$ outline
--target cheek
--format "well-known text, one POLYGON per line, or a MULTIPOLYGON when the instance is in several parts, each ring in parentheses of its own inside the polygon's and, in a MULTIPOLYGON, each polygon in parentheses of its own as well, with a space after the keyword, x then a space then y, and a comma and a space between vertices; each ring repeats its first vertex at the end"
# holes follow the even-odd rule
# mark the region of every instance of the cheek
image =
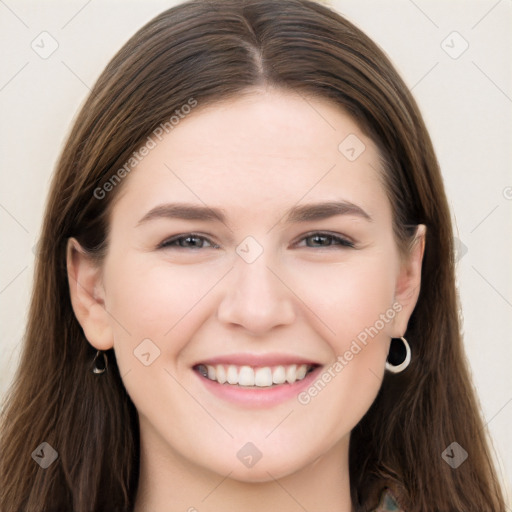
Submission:
POLYGON ((197 316, 201 311, 202 301, 222 276, 222 270, 217 271, 211 266, 173 265, 161 261, 148 264, 148 256, 112 258, 116 265, 106 266, 109 279, 106 285, 108 299, 106 306, 112 319, 111 325, 114 333, 114 341, 117 361, 126 371, 133 366, 134 356, 138 359, 140 351, 151 352, 151 357, 160 366, 175 365, 177 358, 202 320, 197 316))
POLYGON ((350 261, 324 264, 316 262, 303 263, 295 268, 293 275, 289 275, 288 279, 293 279, 293 290, 309 308, 317 315, 318 319, 324 326, 323 331, 336 353, 343 353, 347 348, 347 342, 353 339, 377 322, 377 326, 383 337, 388 337, 394 313, 392 309, 394 291, 393 266, 391 260, 383 255, 360 256, 355 254, 350 261), (382 326, 381 315, 387 316, 382 326))
POLYGON ((108 301, 107 307, 112 319, 111 324, 114 334, 114 346, 116 361, 126 390, 141 415, 150 419, 149 424, 159 424, 170 438, 188 439, 190 425, 186 422, 175 422, 175 411, 183 411, 194 416, 191 412, 200 415, 204 412, 190 397, 178 382, 188 382, 189 363, 183 355, 191 339, 211 312, 205 308, 210 292, 226 271, 206 265, 173 265, 161 261, 149 265, 147 256, 128 256, 124 258, 111 258, 117 264, 107 268, 109 279, 106 284, 108 301))
POLYGON ((342 421, 332 427, 341 432, 350 430, 370 407, 380 387, 384 372, 391 330, 396 311, 393 307, 394 284, 391 259, 378 255, 351 260, 350 264, 323 265, 311 264, 297 273, 296 288, 306 304, 313 310, 318 318, 317 324, 330 348, 332 360, 312 386, 299 397, 299 403, 307 406, 314 402, 318 410, 328 410, 342 421))

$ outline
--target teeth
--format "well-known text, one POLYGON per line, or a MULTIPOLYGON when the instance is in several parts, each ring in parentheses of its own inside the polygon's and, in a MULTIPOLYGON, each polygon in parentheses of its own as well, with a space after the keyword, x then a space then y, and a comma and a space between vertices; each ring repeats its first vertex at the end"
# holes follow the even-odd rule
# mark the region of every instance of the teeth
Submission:
POLYGON ((197 368, 202 375, 221 384, 227 383, 231 385, 236 385, 244 387, 269 387, 273 385, 279 385, 287 383, 292 384, 305 378, 305 377, 314 366, 304 364, 300 365, 293 364, 291 365, 281 365, 273 367, 261 367, 255 368, 246 365, 242 366, 230 365, 199 365, 197 368))
POLYGON ((242 386, 254 386, 255 384, 255 374, 254 369, 248 366, 242 366, 238 377, 238 381, 237 383, 242 386))
POLYGON ((267 387, 272 385, 272 371, 270 367, 264 367, 262 368, 258 368, 255 373, 255 377, 254 382, 256 386, 263 387, 267 387))
POLYGON ((238 384, 238 371, 236 367, 232 365, 231 364, 228 368, 227 373, 227 382, 230 384, 238 384))
POLYGON ((276 384, 282 384, 287 381, 286 380, 286 371, 284 367, 285 366, 279 366, 274 369, 273 376, 273 383, 276 384))
POLYGON ((302 380, 306 375, 307 371, 307 367, 306 365, 302 365, 298 367, 296 373, 296 379, 298 380, 302 380))
POLYGON ((296 365, 292 365, 286 368, 286 378, 287 382, 291 384, 295 382, 297 378, 296 365))
MULTIPOLYGON (((227 380, 225 370, 223 366, 219 365, 215 368, 216 374, 216 379, 218 383, 224 384, 226 381, 227 380)), ((206 367, 209 368, 209 366, 206 367)))

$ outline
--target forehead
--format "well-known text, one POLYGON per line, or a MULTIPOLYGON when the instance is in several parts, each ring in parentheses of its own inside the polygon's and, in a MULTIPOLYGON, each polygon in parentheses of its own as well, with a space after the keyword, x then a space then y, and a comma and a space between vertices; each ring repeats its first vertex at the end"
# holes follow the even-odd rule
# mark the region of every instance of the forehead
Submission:
POLYGON ((332 160, 338 156, 341 139, 350 134, 364 138, 360 128, 342 108, 325 99, 308 97, 298 92, 271 89, 267 90, 256 89, 237 97, 201 107, 201 104, 171 132, 175 135, 168 138, 169 148, 180 146, 179 156, 183 159, 190 158, 196 161, 213 156, 235 163, 239 160, 245 160, 250 157, 273 159, 278 162, 282 159, 293 161, 308 160, 321 162, 327 160, 332 160))
POLYGON ((343 199, 356 203, 361 203, 377 214, 379 208, 389 211, 382 183, 378 150, 350 116, 339 107, 327 100, 303 96, 297 93, 272 90, 258 90, 236 98, 204 106, 199 105, 159 140, 154 137, 155 146, 138 164, 126 179, 121 200, 148 209, 157 203, 177 200, 263 213, 265 208, 275 209, 300 202, 343 199))

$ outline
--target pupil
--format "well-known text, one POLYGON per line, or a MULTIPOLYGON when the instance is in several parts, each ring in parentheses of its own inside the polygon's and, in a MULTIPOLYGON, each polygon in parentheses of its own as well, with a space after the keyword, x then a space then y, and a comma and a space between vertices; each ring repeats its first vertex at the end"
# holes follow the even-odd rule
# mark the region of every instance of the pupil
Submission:
POLYGON ((329 237, 324 235, 317 235, 313 237, 314 244, 315 243, 316 243, 320 245, 328 245, 329 243, 329 237))
POLYGON ((193 246, 197 246, 198 244, 193 242, 195 241, 193 240, 198 241, 198 238, 196 237, 186 237, 188 238, 184 239, 184 242, 186 246, 190 245, 193 246), (188 243, 191 242, 190 244, 188 243))

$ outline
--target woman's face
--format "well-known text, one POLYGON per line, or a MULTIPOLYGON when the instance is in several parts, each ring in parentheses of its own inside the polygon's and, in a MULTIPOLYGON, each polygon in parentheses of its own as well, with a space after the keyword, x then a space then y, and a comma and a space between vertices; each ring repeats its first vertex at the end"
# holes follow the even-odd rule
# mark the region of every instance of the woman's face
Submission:
MULTIPOLYGON (((346 458, 350 432, 372 404, 381 385, 390 338, 403 335, 417 295, 422 254, 403 264, 393 236, 391 206, 383 187, 378 153, 374 144, 342 110, 325 100, 306 99, 294 92, 259 91, 202 109, 200 105, 158 142, 126 178, 112 212, 108 253, 90 294, 106 313, 90 315, 82 324, 91 344, 103 350, 113 347, 124 384, 138 411, 144 450, 160 460, 211 471, 245 481, 263 481, 288 475, 328 454, 346 458)), ((76 268, 76 277, 89 283, 83 260, 76 268)))

